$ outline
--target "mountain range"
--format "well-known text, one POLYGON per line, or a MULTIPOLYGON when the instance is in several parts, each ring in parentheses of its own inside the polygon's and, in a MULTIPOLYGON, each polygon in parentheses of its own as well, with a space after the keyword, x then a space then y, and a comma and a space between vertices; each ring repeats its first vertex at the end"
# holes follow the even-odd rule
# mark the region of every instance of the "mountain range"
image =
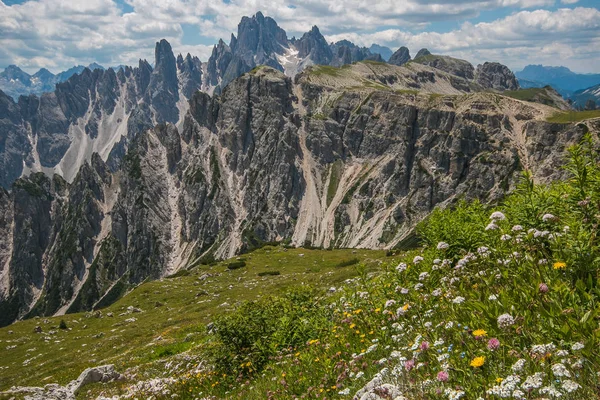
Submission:
MULTIPOLYGON (((565 98, 572 99, 575 104, 581 107, 585 106, 585 102, 590 97, 582 98, 578 94, 600 84, 600 74, 578 74, 565 67, 557 67, 538 65, 528 65, 521 71, 516 72, 515 74, 519 81, 521 87, 526 88, 540 88, 549 85, 555 89, 565 98)), ((593 90, 587 93, 594 92, 593 90)))
POLYGON ((175 56, 167 40, 156 43, 154 67, 142 59, 135 68, 85 70, 56 85, 54 92, 19 97, 18 101, 0 91, 0 198, 0 326, 21 318, 87 310, 109 304, 145 279, 157 279, 193 265, 232 256, 270 242, 283 242, 294 246, 388 248, 404 244, 414 228, 435 206, 446 205, 464 197, 495 201, 514 185, 524 168, 539 181, 553 179, 565 172, 557 167, 566 148, 580 139, 588 125, 552 124, 545 119, 559 110, 548 105, 526 102, 502 94, 520 87, 510 69, 496 62, 474 66, 465 61, 421 50, 413 60, 405 47, 397 50, 385 64, 382 56, 343 40, 329 45, 315 26, 300 38, 289 38, 274 20, 260 14, 243 18, 229 44, 219 41, 206 64, 189 54, 175 56))
MULTIPOLYGON (((39 95, 43 93, 54 91, 56 84, 64 82, 74 75, 82 73, 87 68, 91 70, 99 69, 104 70, 104 67, 96 63, 91 63, 87 67, 80 65, 76 66, 55 75, 45 68, 42 68, 34 74, 30 75, 22 70, 17 65, 9 65, 4 71, 0 72, 0 90, 17 100, 19 96, 24 95, 35 94, 39 95)), ((117 71, 120 66, 115 68, 117 71)))

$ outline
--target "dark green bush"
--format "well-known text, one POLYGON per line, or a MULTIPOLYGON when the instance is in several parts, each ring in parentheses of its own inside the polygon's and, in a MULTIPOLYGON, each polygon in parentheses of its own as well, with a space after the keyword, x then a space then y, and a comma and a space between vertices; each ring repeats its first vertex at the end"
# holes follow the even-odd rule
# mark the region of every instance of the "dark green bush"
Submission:
POLYGON ((227 265, 227 267, 229 270, 233 270, 241 268, 246 266, 246 262, 241 260, 239 261, 232 262, 227 265))
POLYGON ((214 364, 222 373, 231 374, 242 374, 247 375, 261 371, 271 358, 280 350, 303 345, 312 338, 319 336, 319 332, 329 327, 330 322, 327 316, 327 310, 315 298, 315 293, 313 289, 305 288, 297 288, 280 297, 271 296, 257 301, 246 302, 233 312, 219 317, 215 320, 213 329, 214 337, 210 352, 214 364))
POLYGON ((357 258, 353 258, 351 259, 346 260, 339 262, 336 266, 336 267, 340 268, 349 266, 354 265, 359 263, 361 261, 357 258))
POLYGON ((280 271, 262 271, 264 272, 260 272, 257 274, 259 277, 266 276, 276 276, 281 274, 280 271))

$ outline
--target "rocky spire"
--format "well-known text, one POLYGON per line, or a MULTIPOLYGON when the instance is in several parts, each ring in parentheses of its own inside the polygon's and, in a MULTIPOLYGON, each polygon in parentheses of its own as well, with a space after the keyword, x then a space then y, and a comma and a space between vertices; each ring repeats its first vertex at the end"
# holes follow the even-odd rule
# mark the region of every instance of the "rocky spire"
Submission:
POLYGON ((410 57, 409 49, 406 47, 402 46, 391 56, 388 62, 392 64, 400 66, 406 63, 411 60, 411 55, 410 57))
POLYGON ((150 77, 150 81, 145 96, 145 100, 148 104, 152 104, 157 113, 156 117, 158 122, 177 122, 179 115, 176 104, 179 98, 176 60, 170 44, 164 39, 157 43, 155 50, 155 68, 150 77))
POLYGON ((309 57, 315 64, 328 65, 330 64, 333 57, 331 50, 325 39, 317 26, 313 26, 311 30, 303 35, 300 39, 296 41, 296 46, 299 52, 298 55, 301 58, 309 57))

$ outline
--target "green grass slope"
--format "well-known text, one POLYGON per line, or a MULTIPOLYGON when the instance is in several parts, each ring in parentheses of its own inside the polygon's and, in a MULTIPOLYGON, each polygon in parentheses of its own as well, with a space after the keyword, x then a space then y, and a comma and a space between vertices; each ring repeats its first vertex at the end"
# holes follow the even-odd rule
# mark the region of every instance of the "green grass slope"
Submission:
POLYGON ((183 271, 176 277, 144 283, 113 305, 96 313, 71 314, 59 317, 29 319, 0 329, 0 345, 2 349, 0 360, 0 390, 5 390, 14 385, 43 385, 49 383, 64 384, 77 377, 83 369, 97 365, 115 364, 120 372, 133 367, 152 370, 154 361, 189 349, 202 342, 206 331, 205 325, 217 315, 228 311, 240 302, 280 293, 293 286, 311 286, 328 288, 356 275, 356 266, 342 266, 350 260, 357 259, 371 269, 376 269, 379 260, 386 259, 385 251, 355 250, 325 250, 291 249, 268 246, 238 258, 246 262, 244 267, 233 270, 226 268, 237 259, 222 262, 211 266, 201 265, 189 271, 183 271), (59 329, 60 320, 64 320, 68 329, 59 329), (128 307, 138 308, 143 312, 129 312, 128 307), (42 333, 33 333, 36 326, 42 327, 42 333))

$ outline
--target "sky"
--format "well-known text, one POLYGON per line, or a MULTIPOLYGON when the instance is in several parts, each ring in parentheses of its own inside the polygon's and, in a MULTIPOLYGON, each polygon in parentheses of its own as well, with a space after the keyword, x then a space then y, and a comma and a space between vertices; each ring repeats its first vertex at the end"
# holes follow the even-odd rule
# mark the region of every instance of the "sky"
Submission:
POLYGON ((444 54, 465 59, 475 64, 487 61, 498 61, 517 71, 529 64, 561 65, 581 73, 600 73, 600 0, 296 0, 0 0, 0 69, 14 63, 31 74, 42 67, 56 73, 75 65, 97 62, 105 66, 136 65, 140 58, 153 62, 155 42, 164 38, 170 42, 176 53, 191 53, 206 62, 215 43, 222 37, 228 44, 231 33, 237 33, 237 26, 242 16, 250 16, 260 11, 276 20, 289 36, 300 36, 314 25, 318 26, 328 41, 348 39, 363 47, 375 43, 387 46, 394 50, 401 46, 407 46, 413 56, 423 46, 436 54, 444 54))

